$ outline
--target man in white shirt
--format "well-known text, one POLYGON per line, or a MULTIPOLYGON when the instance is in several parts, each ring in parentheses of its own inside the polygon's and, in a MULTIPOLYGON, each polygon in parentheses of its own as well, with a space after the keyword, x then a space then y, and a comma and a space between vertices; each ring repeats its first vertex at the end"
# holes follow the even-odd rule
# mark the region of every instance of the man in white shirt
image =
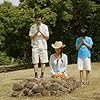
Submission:
POLYGON ((49 35, 48 26, 44 24, 40 21, 42 21, 42 16, 40 14, 36 14, 38 15, 35 15, 35 19, 36 23, 32 25, 30 29, 29 34, 31 40, 32 52, 32 62, 34 66, 35 78, 38 78, 38 64, 40 61, 41 65, 41 74, 40 78, 43 78, 44 77, 45 63, 48 63, 48 59, 47 44, 47 40, 49 39, 49 35))

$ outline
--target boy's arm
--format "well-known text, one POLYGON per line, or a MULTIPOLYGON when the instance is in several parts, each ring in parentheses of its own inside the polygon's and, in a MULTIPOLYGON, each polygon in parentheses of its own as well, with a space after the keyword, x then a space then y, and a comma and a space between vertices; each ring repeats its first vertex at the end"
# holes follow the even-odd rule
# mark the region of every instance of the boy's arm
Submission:
POLYGON ((86 45, 90 50, 92 47, 92 45, 88 43, 83 39, 83 44, 86 45))
POLYGON ((76 49, 79 50, 80 46, 81 47, 83 43, 82 41, 79 45, 76 45, 76 49))
POLYGON ((34 39, 37 35, 38 31, 39 33, 39 28, 37 28, 37 32, 34 32, 34 27, 32 25, 29 32, 30 39, 34 39))
POLYGON ((40 30, 40 32, 45 39, 48 40, 49 38, 49 33, 48 26, 45 26, 45 33, 42 33, 40 30))

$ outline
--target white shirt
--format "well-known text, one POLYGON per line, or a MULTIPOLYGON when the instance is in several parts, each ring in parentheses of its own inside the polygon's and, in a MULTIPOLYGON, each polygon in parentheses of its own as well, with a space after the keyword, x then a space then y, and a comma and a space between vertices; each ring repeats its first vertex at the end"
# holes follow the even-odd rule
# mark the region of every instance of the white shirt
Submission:
POLYGON ((54 74, 61 72, 65 72, 67 68, 68 60, 68 58, 66 54, 62 54, 62 59, 61 57, 58 61, 54 54, 53 53, 50 57, 50 61, 49 65, 50 63, 51 73, 54 74))
MULTIPOLYGON (((41 24, 39 27, 39 28, 41 32, 40 34, 40 31, 34 39, 31 39, 31 46, 34 47, 42 49, 47 49, 47 40, 44 38, 43 37, 41 34, 42 33, 48 36, 49 38, 49 35, 48 26, 42 23, 41 24)), ((35 25, 32 25, 30 29, 29 34, 30 37, 36 33, 37 31, 37 27, 38 29, 37 24, 33 24, 35 25)))

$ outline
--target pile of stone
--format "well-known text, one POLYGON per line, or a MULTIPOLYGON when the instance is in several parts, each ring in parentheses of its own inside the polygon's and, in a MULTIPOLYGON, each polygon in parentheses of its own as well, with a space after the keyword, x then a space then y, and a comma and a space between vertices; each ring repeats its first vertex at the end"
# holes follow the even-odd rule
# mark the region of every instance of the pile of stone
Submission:
POLYGON ((13 89, 12 95, 13 97, 22 96, 59 96, 70 93, 74 90, 80 86, 80 83, 73 78, 63 79, 59 80, 61 79, 49 78, 51 79, 45 78, 43 79, 29 79, 22 81, 18 83, 14 83, 13 86, 12 91, 13 89))

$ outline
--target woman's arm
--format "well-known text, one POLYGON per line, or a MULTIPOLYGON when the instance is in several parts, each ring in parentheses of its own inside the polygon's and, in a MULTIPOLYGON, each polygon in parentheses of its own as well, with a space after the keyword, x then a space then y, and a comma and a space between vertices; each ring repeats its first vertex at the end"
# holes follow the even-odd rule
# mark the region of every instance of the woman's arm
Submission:
POLYGON ((65 53, 62 58, 62 63, 61 72, 65 72, 67 68, 68 61, 68 57, 65 53))
POLYGON ((50 71, 54 76, 56 74, 50 65, 50 71))

